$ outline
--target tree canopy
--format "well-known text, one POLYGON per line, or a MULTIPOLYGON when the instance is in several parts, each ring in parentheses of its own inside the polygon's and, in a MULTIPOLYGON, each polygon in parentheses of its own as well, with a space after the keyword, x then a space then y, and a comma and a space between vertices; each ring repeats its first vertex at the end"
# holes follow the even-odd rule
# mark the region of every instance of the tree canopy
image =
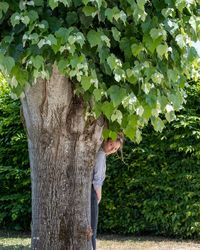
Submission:
POLYGON ((109 122, 109 129, 104 131, 104 136, 116 138, 116 131, 122 130, 130 139, 140 142, 142 128, 150 121, 156 131, 162 131, 164 124, 164 120, 171 121, 175 118, 175 111, 180 109, 185 99, 184 87, 189 79, 198 80, 199 56, 193 44, 200 38, 200 6, 198 0, 166 0, 162 1, 134 0, 52 0, 18 1, 11 0, 0 2, 0 69, 8 79, 12 89, 13 97, 23 97, 23 90, 36 82, 37 78, 44 78, 48 80, 51 74, 52 65, 56 64, 60 72, 70 78, 73 84, 74 93, 82 97, 85 102, 85 109, 86 118, 91 117, 98 118, 102 113, 109 122))

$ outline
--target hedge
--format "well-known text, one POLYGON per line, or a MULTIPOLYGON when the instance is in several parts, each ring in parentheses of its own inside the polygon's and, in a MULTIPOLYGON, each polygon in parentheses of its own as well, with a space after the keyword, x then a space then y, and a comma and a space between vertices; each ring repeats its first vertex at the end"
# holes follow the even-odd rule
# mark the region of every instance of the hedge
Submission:
POLYGON ((143 133, 143 140, 138 146, 128 140, 124 147, 124 162, 122 162, 120 154, 108 159, 107 176, 103 188, 103 193, 102 202, 100 206, 100 216, 99 226, 101 232, 113 232, 127 234, 127 233, 142 234, 151 233, 159 235, 187 238, 200 238, 200 139, 200 84, 190 85, 188 92, 188 101, 185 106, 185 110, 183 110, 177 115, 177 120, 170 125, 166 123, 166 128, 162 134, 154 132, 150 125, 143 133))
POLYGON ((19 100, 13 100, 10 96, 10 90, 0 74, 0 224, 1 228, 20 230, 30 230, 31 197, 30 171, 28 157, 27 142, 20 116, 20 104, 19 100))

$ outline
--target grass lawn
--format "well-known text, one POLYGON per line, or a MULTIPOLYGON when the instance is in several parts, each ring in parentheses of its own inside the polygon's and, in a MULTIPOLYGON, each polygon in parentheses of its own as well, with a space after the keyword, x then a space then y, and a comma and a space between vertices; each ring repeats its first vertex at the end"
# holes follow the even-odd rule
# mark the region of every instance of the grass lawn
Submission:
POLYGON ((2 249, 9 250, 26 250, 31 249, 30 244, 30 235, 26 233, 8 232, 4 231, 0 231, 0 250, 4 250, 2 249))
MULTIPOLYGON (((187 241, 175 240, 158 237, 149 237, 145 236, 139 237, 128 237, 112 235, 100 235, 97 241, 97 249, 100 250, 200 250, 200 241, 187 241)), ((20 234, 2 231, 0 231, 0 250, 30 250, 30 235, 24 233, 20 234)))
POLYGON ((186 241, 176 240, 159 237, 151 237, 147 236, 137 237, 131 236, 133 237, 128 237, 112 235, 108 235, 106 236, 101 236, 97 242, 97 249, 100 250, 200 250, 200 241, 186 241))

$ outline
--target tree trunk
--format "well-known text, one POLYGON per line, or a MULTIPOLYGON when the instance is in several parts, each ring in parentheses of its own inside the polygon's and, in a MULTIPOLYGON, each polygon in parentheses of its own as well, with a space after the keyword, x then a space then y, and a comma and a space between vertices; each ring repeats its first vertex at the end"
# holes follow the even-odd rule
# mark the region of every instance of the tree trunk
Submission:
POLYGON ((84 113, 84 108, 82 100, 74 95, 71 82, 59 73, 56 67, 53 67, 52 74, 50 80, 39 80, 35 84, 25 91, 25 96, 22 100, 23 112, 26 124, 31 169, 32 191, 32 249, 37 250, 91 250, 90 219, 90 202, 91 180, 95 157, 96 152, 101 142, 102 125, 97 121, 90 119, 85 120, 84 113))

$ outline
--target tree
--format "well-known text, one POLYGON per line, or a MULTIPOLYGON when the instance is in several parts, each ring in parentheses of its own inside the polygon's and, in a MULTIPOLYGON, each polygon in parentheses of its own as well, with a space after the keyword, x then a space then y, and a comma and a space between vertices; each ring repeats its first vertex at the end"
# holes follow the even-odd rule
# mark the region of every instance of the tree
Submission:
POLYGON ((12 88, 13 97, 20 97, 22 103, 28 138, 29 155, 31 168, 32 190, 32 249, 90 249, 90 196, 91 178, 95 154, 101 140, 101 133, 106 124, 110 124, 102 135, 115 139, 118 131, 122 130, 130 139, 140 142, 142 128, 150 121, 156 130, 161 132, 164 126, 163 119, 170 121, 175 118, 175 111, 182 107, 184 100, 184 87, 188 79, 198 78, 197 68, 199 63, 196 50, 193 46, 193 41, 197 41, 200 34, 199 29, 198 4, 196 0, 190 1, 181 0, 175 2, 171 0, 160 1, 134 0, 113 1, 105 0, 52 0, 18 1, 11 0, 0 2, 0 49, 0 69, 8 80, 12 88))

